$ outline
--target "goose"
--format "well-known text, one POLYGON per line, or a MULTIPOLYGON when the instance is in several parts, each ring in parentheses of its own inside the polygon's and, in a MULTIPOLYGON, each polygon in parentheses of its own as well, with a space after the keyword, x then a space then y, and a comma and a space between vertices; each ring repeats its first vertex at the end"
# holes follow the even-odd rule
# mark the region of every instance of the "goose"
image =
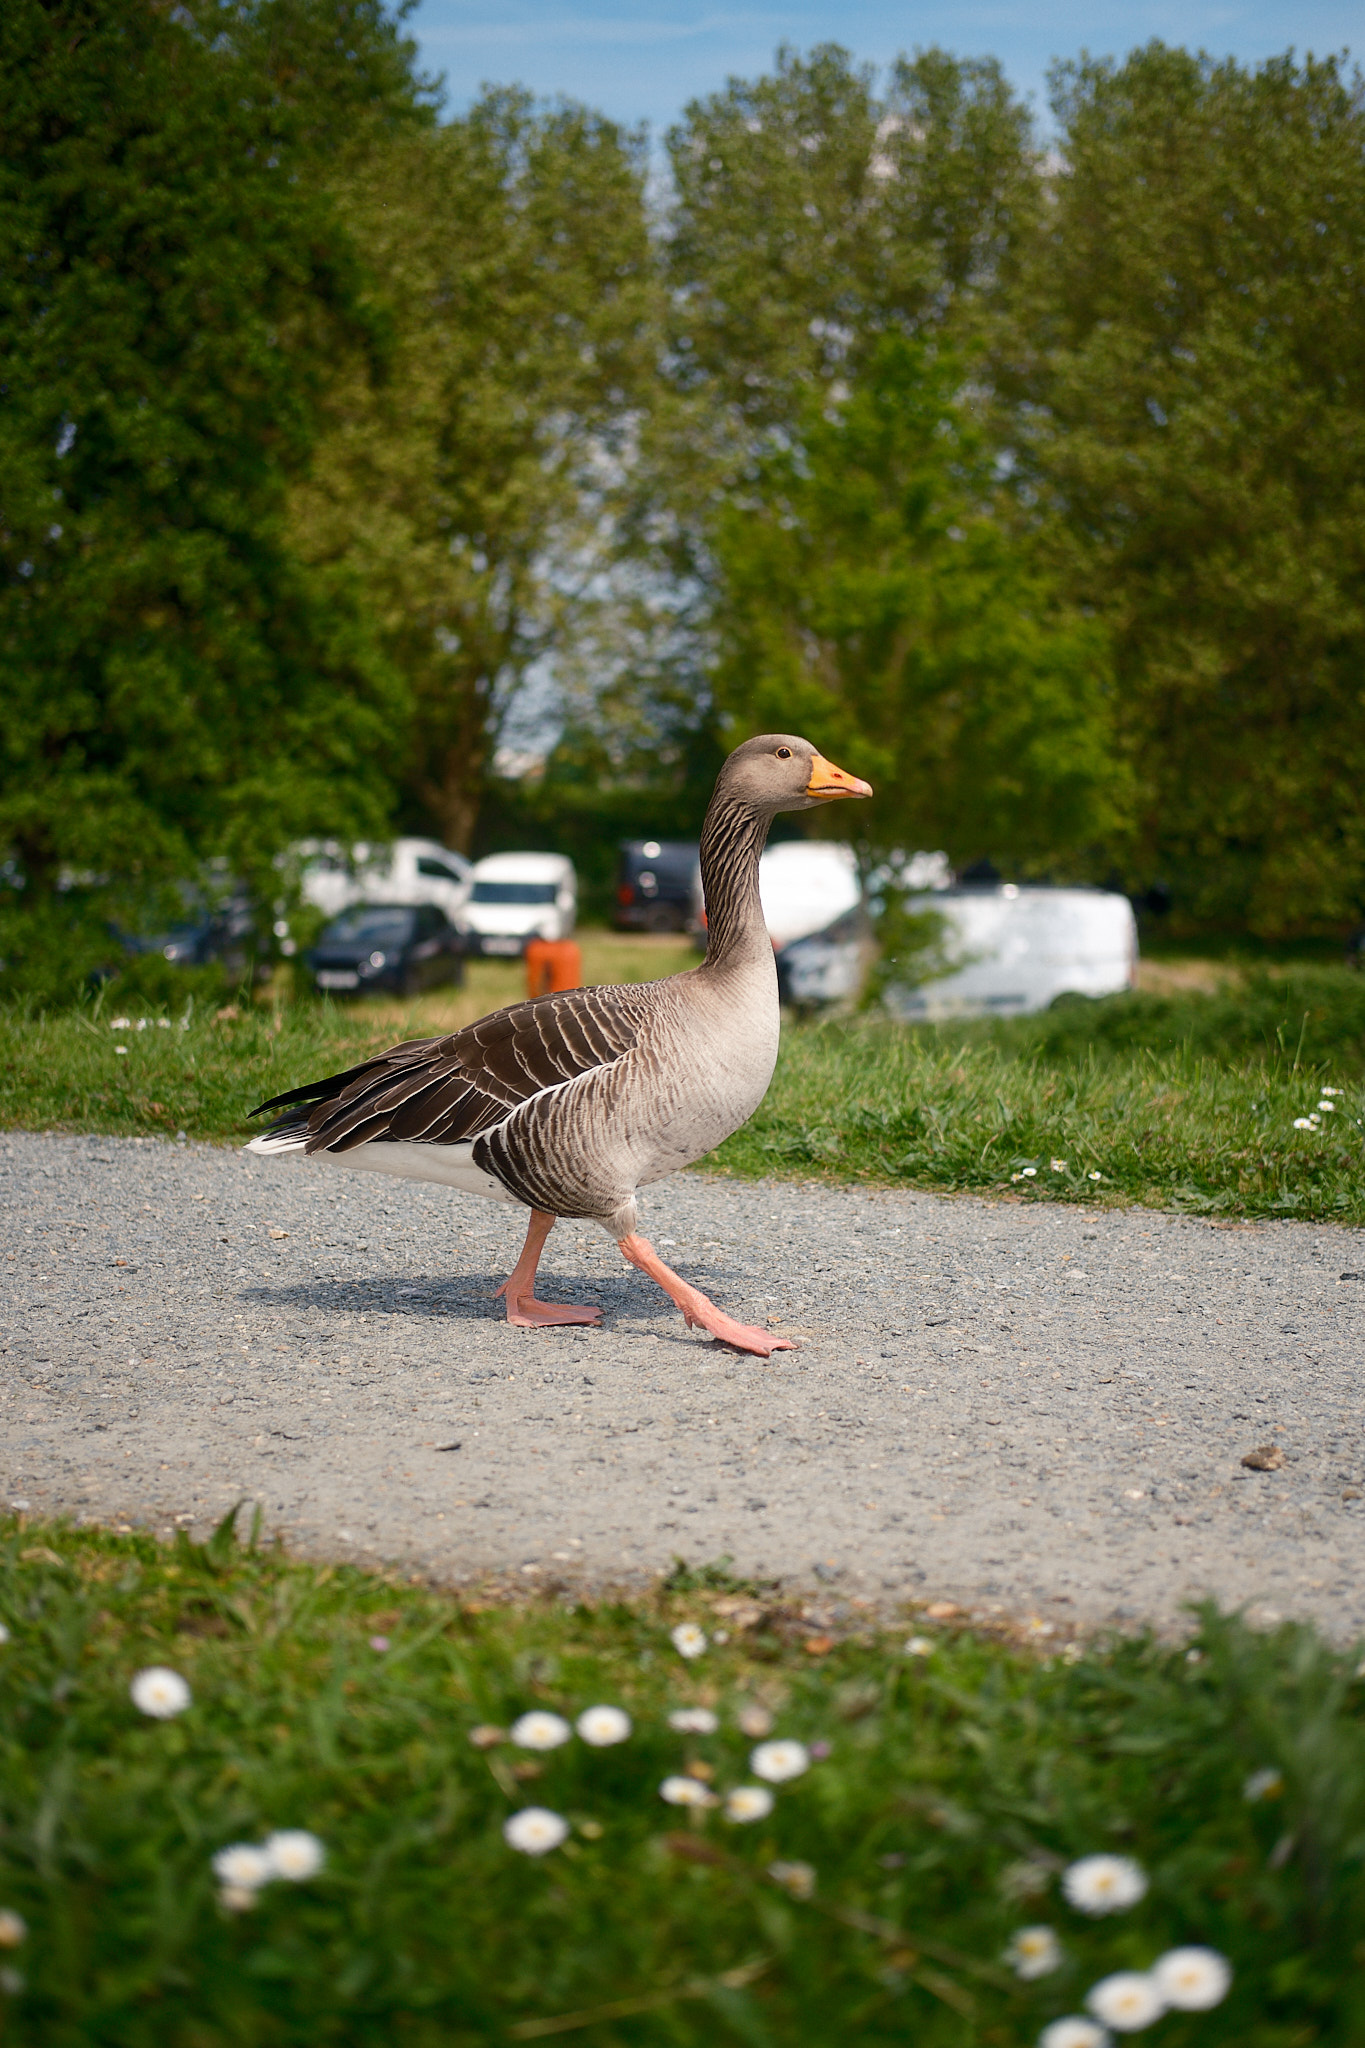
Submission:
POLYGON ((599 1308, 537 1300, 534 1281, 546 1240, 557 1218, 590 1219, 609 1231, 627 1262, 657 1282, 693 1327, 758 1358, 794 1347, 784 1338, 734 1320, 669 1268, 639 1231, 637 1191, 706 1155, 752 1115, 770 1084, 779 1044, 779 1006, 775 963, 759 900, 759 858, 775 814, 873 794, 869 784, 832 765, 803 737, 768 733, 736 747, 721 768, 703 826, 699 853, 709 933, 705 960, 692 970, 650 984, 588 987, 542 995, 492 1013, 452 1034, 405 1042, 358 1066, 273 1097, 251 1114, 278 1113, 246 1151, 436 1182, 530 1209, 524 1248, 502 1288, 508 1322, 520 1327, 596 1324, 599 1308))

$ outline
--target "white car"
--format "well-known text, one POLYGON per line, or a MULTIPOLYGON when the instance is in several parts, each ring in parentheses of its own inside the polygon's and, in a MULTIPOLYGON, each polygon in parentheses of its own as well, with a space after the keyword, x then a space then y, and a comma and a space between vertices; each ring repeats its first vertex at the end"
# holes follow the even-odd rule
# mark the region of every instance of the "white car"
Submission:
POLYGON ((463 929, 473 866, 465 857, 431 840, 401 837, 387 845, 356 844, 349 852, 337 842, 307 843, 297 850, 303 857, 301 888, 304 899, 333 918, 356 903, 435 904, 458 931, 463 929))
POLYGON ((513 851, 489 856, 473 867, 469 896, 462 920, 470 952, 498 956, 519 956, 532 938, 565 939, 573 932, 576 919, 576 875, 572 862, 563 855, 513 851))
POLYGON ((1097 997, 1126 990, 1135 985, 1138 953, 1136 921, 1128 897, 1115 892, 1084 888, 1043 888, 1006 884, 988 888, 957 887, 905 898, 909 911, 933 910, 944 918, 943 944, 953 971, 918 987, 888 987, 883 998, 890 1013, 904 1022, 931 1022, 969 1016, 1025 1014, 1042 1010, 1063 993, 1097 997))
POLYGON ((858 906, 862 895, 855 852, 851 846, 827 841, 795 840, 768 847, 760 858, 759 883, 763 916, 774 947, 780 950, 795 941, 825 930, 858 906))

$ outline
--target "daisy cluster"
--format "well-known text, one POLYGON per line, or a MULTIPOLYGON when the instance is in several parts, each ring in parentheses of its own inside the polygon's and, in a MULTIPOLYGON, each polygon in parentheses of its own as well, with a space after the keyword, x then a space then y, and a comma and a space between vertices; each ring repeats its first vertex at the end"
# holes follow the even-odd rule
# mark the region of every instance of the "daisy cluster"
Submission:
MULTIPOLYGON (((1011 1182, 1016 1184, 1020 1182, 1037 1178, 1040 1168, 1034 1164, 1027 1164, 1011 1174, 1011 1182)), ((1048 1162, 1048 1170, 1055 1175, 1065 1174, 1068 1170, 1069 1163, 1065 1158, 1051 1157, 1048 1162)), ((1100 1182, 1104 1176, 1097 1170, 1089 1170, 1085 1176, 1090 1182, 1100 1182)))
MULTIPOLYGON (((793 1739, 758 1740, 748 1759, 750 1771, 761 1783, 738 1784, 723 1791, 712 1788, 712 1767, 696 1762, 662 1780, 658 1794, 667 1804, 699 1810, 723 1807, 726 1820, 739 1825, 764 1820, 774 1810, 775 1796, 770 1787, 786 1783, 805 1773, 815 1757, 829 1754, 828 1745, 807 1746, 793 1739)), ((536 1710, 520 1715, 505 1737, 519 1747, 548 1752, 569 1742, 575 1733, 592 1747, 606 1747, 628 1740, 634 1730, 630 1715, 615 1705, 596 1705, 583 1710, 574 1723, 552 1711, 536 1710)), ((508 1817, 502 1832, 509 1846, 527 1855, 542 1855, 562 1845, 571 1830, 566 1818, 544 1807, 528 1807, 508 1817)), ((667 1716, 669 1726, 677 1733, 707 1736, 719 1731, 720 1717, 705 1705, 674 1708, 667 1716)), ((736 1724, 751 1739, 770 1737, 773 1718, 762 1705, 750 1701, 737 1709, 736 1724)), ((689 1660, 702 1655, 708 1646, 707 1634, 693 1623, 683 1623, 671 1630, 671 1640, 681 1656, 689 1660)), ((800 1877, 777 1876, 777 1881, 805 1897, 814 1886, 814 1873, 806 1865, 794 1866, 800 1877)), ((476 1747, 489 1747, 504 1739, 502 1729, 479 1725, 469 1735, 476 1747)))
MULTIPOLYGON (((1043 2028, 1038 2048, 1108 2048, 1114 2034, 1141 2032, 1169 2011, 1195 2012, 1213 2009, 1226 1995, 1232 1980, 1231 1967, 1222 1955, 1208 1947, 1188 1946, 1166 1952, 1147 1971, 1121 1970, 1100 1979, 1085 1995, 1086 2014, 1064 2016, 1043 2028)), ((1148 1880, 1140 1865, 1128 1857, 1097 1853, 1074 1862, 1062 1874, 1062 1892, 1070 1906, 1091 1918, 1125 1911, 1146 1896, 1148 1880)), ((1051 1926, 1039 1925, 1018 1929, 1003 1958, 1023 1981, 1037 1980, 1059 1968, 1065 1959, 1061 1941, 1051 1926)))
POLYGON ((1300 1130, 1317 1130, 1321 1128, 1323 1117, 1337 1113, 1339 1103, 1334 1099, 1339 1097, 1345 1092, 1337 1088, 1323 1086, 1315 1110, 1293 1120, 1293 1128, 1300 1130))
POLYGON ((243 1911, 252 1907, 261 1888, 278 1879, 300 1884, 320 1872, 326 1857, 322 1842, 307 1830, 283 1830, 272 1833, 260 1844, 236 1843, 219 1850, 212 1858, 212 1867, 220 1886, 219 1901, 229 1911, 243 1911))

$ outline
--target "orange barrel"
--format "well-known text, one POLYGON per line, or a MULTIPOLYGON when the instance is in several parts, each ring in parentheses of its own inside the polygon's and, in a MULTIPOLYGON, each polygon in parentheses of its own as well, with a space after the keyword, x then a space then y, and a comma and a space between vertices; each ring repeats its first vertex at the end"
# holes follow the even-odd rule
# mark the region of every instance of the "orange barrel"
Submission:
POLYGON ((541 994, 575 988, 582 985, 582 964, 580 947, 571 940, 551 941, 536 937, 528 942, 525 953, 528 996, 533 998, 541 994))

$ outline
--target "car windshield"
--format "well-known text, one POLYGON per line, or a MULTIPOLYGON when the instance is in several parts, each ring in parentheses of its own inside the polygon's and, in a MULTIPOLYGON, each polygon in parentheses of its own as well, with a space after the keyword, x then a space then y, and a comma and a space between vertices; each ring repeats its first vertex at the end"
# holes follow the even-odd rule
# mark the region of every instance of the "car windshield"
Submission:
POLYGON ((504 882, 481 880, 474 884, 470 900, 475 904, 532 906, 554 904, 558 889, 553 882, 504 882))
POLYGON ((381 947, 387 945, 403 945, 411 938, 413 915, 410 909, 388 909, 369 906, 357 906, 340 915, 327 927, 322 936, 323 943, 381 947))

